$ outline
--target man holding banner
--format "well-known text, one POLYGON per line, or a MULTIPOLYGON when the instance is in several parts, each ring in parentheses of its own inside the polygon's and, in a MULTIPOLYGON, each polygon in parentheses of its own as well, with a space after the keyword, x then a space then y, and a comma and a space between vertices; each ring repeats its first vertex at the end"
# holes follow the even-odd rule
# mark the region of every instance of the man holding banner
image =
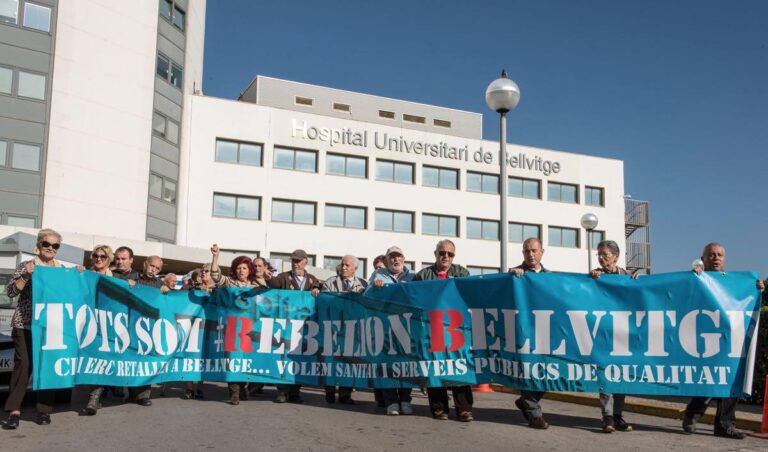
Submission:
MULTIPOLYGON (((714 434, 716 436, 734 439, 745 439, 746 433, 736 430, 735 423, 738 398, 734 397, 727 398, 717 398, 717 410, 715 415, 714 434)), ((725 273, 725 249, 721 244, 713 242, 706 245, 702 253, 701 260, 704 266, 696 265, 693 272, 700 274, 704 271, 709 271, 725 273)), ((713 398, 709 397, 693 397, 687 406, 684 414, 682 427, 686 434, 695 434, 697 421, 703 416, 713 398)), ((765 288, 764 282, 758 279, 757 288, 762 292, 765 288)))

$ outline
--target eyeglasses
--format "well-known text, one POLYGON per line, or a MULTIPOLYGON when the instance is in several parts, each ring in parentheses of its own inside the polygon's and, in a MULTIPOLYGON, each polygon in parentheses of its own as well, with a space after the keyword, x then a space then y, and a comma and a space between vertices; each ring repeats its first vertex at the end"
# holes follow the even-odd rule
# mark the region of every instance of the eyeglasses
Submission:
POLYGON ((94 254, 91 256, 92 260, 104 260, 108 259, 108 256, 103 254, 94 254))
POLYGON ((42 241, 40 242, 39 243, 40 247, 45 248, 51 248, 55 250, 57 250, 61 247, 60 243, 51 243, 47 241, 42 241))
POLYGON ((210 273, 210 270, 202 270, 201 273, 210 273))
POLYGON ((455 255, 455 253, 447 251, 436 251, 436 254, 441 257, 449 257, 453 258, 455 255))

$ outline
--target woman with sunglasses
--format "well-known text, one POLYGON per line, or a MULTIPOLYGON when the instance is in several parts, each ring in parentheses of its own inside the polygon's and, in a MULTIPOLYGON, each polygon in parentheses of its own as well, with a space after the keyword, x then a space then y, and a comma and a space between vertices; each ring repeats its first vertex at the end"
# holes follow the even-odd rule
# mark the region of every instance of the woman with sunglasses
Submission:
MULTIPOLYGON (((62 238, 59 233, 51 229, 41 229, 38 234, 35 250, 35 258, 20 263, 6 287, 6 293, 9 298, 18 297, 17 307, 12 318, 12 337, 15 349, 14 358, 14 365, 9 384, 9 394, 4 407, 9 412, 9 416, 3 425, 3 429, 16 429, 19 425, 21 404, 25 395, 32 370, 32 337, 30 328, 32 315, 32 275, 36 266, 62 267, 55 257, 61 245, 62 238)), ((54 400, 54 392, 50 390, 36 392, 37 404, 37 411, 36 422, 40 425, 47 425, 51 423, 50 414, 54 400)))
MULTIPOLYGON (((110 246, 106 245, 96 245, 91 254, 91 265, 90 270, 96 273, 106 276, 113 276, 112 272, 109 267, 109 263, 113 261, 114 254, 110 246)), ((91 390, 89 394, 89 399, 84 410, 85 414, 91 416, 96 415, 101 406, 100 400, 105 389, 105 386, 91 386, 91 390)))

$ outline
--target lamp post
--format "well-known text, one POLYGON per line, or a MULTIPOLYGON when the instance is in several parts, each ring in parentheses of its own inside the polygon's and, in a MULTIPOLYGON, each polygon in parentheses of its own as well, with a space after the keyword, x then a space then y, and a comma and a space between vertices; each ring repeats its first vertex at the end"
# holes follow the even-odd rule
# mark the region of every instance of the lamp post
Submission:
POLYGON ((583 228, 587 231, 587 243, 588 265, 588 272, 592 271, 591 255, 592 235, 592 231, 597 227, 598 223, 598 218, 595 214, 591 213, 586 213, 581 218, 581 224, 583 228))
POLYGON ((506 150, 506 113, 515 109, 520 99, 520 90, 516 83, 508 78, 506 70, 502 70, 501 77, 491 82, 486 90, 485 97, 488 107, 500 114, 500 146, 499 155, 500 175, 499 179, 500 201, 500 268, 501 272, 506 272, 508 268, 507 259, 508 226, 507 215, 507 173, 506 150))

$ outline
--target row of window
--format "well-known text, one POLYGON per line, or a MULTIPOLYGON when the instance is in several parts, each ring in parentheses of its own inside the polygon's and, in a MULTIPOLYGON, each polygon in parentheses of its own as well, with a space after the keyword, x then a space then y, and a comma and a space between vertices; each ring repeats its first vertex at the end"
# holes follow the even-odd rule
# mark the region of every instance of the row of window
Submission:
MULTIPOLYGON (((213 193, 213 215, 218 217, 260 220, 262 198, 258 197, 219 193, 213 193)), ((317 224, 317 203, 282 199, 272 199, 271 221, 312 225, 317 224)), ((325 226, 355 229, 368 229, 366 207, 331 204, 325 204, 325 226)), ((415 233, 415 212, 375 208, 374 230, 407 233, 415 233)), ((446 237, 459 237, 459 225, 460 217, 456 216, 422 213, 422 234, 446 237)), ((484 219, 466 218, 466 238, 499 241, 499 221, 484 219)), ((579 229, 555 226, 548 226, 548 241, 549 245, 576 248, 580 248, 579 229)), ((534 237, 542 239, 543 225, 512 222, 508 223, 508 241, 521 243, 528 238, 534 237)), ((598 243, 605 234, 601 231, 593 231, 593 243, 598 243)))
MULTIPOLYGON (((216 139, 215 161, 263 166, 263 144, 216 139)), ((279 147, 274 147, 273 168, 314 173, 318 172, 318 155, 317 151, 279 147)), ((368 177, 368 159, 364 157, 326 153, 326 174, 364 179, 368 177)), ((415 165, 411 163, 382 160, 375 160, 375 180, 407 184, 414 184, 415 165)), ((459 170, 455 169, 423 165, 422 170, 422 186, 459 190, 459 170)), ((542 199, 541 180, 513 177, 508 178, 508 196, 532 199, 542 199)), ((467 171, 466 176, 466 191, 499 194, 499 175, 467 171)), ((547 183, 547 200, 552 201, 579 204, 579 185, 551 182, 547 183)), ((603 188, 585 186, 584 204, 594 206, 604 206, 603 188)))
POLYGON ((0 142, 0 167, 8 168, 31 171, 40 171, 40 165, 41 145, 17 142, 3 139, 0 142))
POLYGON ((21 2, 18 0, 0 0, 0 22, 10 24, 17 25, 20 23, 25 28, 31 29, 47 33, 50 32, 51 20, 51 9, 50 7, 30 2, 23 2, 23 9, 19 7, 21 2), (23 14, 19 17, 20 12, 23 14))
POLYGON ((183 32, 185 28, 185 13, 173 0, 160 0, 159 10, 160 16, 168 21, 178 29, 183 32))
POLYGON ((46 83, 47 79, 46 75, 16 68, 0 66, 0 94, 3 94, 32 99, 39 100, 46 100, 46 83))
MULTIPOLYGON (((426 124, 426 117, 417 115, 406 114, 402 114, 402 121, 420 124, 426 124)), ((296 95, 294 101, 296 105, 307 106, 314 106, 314 99, 296 95)), ((332 105, 333 110, 344 112, 352 112, 351 105, 337 102, 333 102, 332 105)), ((451 121, 434 118, 433 121, 433 125, 438 127, 451 128, 451 121)), ((396 115, 395 112, 384 110, 379 110, 378 114, 380 118, 389 119, 395 119, 396 115)))

